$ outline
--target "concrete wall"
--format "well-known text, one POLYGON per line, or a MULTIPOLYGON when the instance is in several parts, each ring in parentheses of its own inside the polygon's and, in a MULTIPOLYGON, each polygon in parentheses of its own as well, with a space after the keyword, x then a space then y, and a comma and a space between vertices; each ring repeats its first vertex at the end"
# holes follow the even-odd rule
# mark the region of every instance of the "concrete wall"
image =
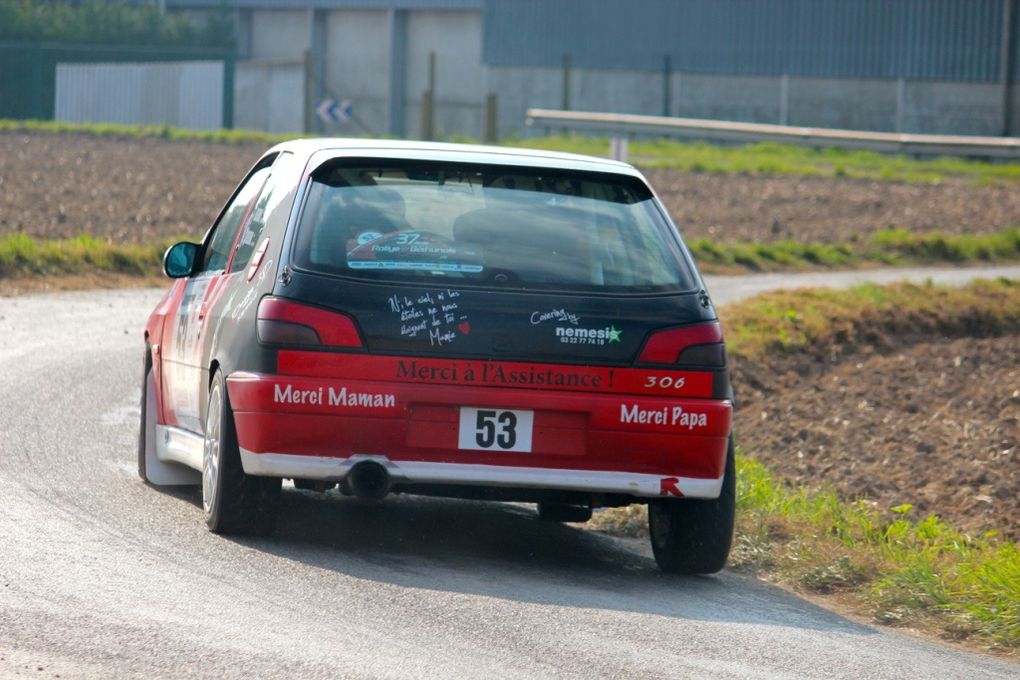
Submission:
POLYGON ((536 68, 532 69, 518 68, 489 68, 487 75, 487 90, 496 93, 498 98, 498 137, 503 138, 518 135, 536 134, 533 130, 524 127, 525 113, 527 108, 531 107, 559 109, 562 104, 562 73, 561 69, 536 68))
MULTIPOLYGON (((907 82, 905 86, 903 132, 910 132, 996 136, 1002 134, 1002 91, 998 84, 926 82, 907 82)), ((1015 128, 1012 134, 1020 134, 1015 128)))
POLYGON ((753 77, 737 76, 723 77, 700 74, 673 74, 673 79, 671 110, 674 116, 752 122, 779 123, 781 115, 781 79, 774 77, 753 77))
MULTIPOLYGON (((905 82, 901 98, 898 81, 820 78, 789 78, 784 102, 782 77, 725 76, 683 73, 670 77, 669 110, 672 116, 781 124, 784 106, 788 125, 930 134, 1000 135, 1002 126, 1002 96, 998 84, 917 81, 905 82)), ((663 74, 575 69, 571 72, 570 105, 575 110, 663 115, 663 74)), ((563 69, 491 68, 488 75, 489 88, 499 93, 500 136, 545 134, 545 130, 521 130, 527 107, 561 108, 563 99, 563 69)), ((1020 87, 1013 86, 1012 135, 1020 135, 1020 87)))
POLYGON ((259 59, 253 60, 237 61, 235 67, 235 85, 234 124, 236 128, 262 130, 277 133, 302 133, 304 122, 305 90, 304 85, 305 77, 303 60, 287 59, 259 59))
POLYGON ((299 59, 310 46, 310 28, 309 12, 305 10, 280 10, 259 9, 250 12, 249 52, 247 56, 254 59, 299 59))
MULTIPOLYGON (((340 134, 393 134, 402 123, 405 136, 421 137, 421 96, 428 83, 428 53, 437 53, 435 129, 438 137, 461 136, 482 137, 485 96, 491 92, 498 95, 498 136, 540 134, 524 127, 525 111, 529 107, 560 108, 563 104, 563 72, 561 68, 487 67, 482 62, 482 15, 477 11, 399 10, 400 22, 386 9, 275 10, 252 8, 239 12, 240 40, 248 60, 237 62, 235 125, 284 132, 305 128, 304 53, 311 49, 310 73, 322 73, 321 83, 312 83, 313 93, 352 101, 355 117, 364 124, 313 125, 313 131, 340 134)), ((673 73, 666 91, 662 72, 574 69, 570 73, 569 103, 571 109, 660 115, 668 110, 671 115, 698 118, 775 123, 797 125, 887 131, 997 135, 1002 129, 1002 95, 996 83, 908 81, 902 87, 894 80, 790 77, 784 95, 783 78, 673 73)), ((1012 132, 1020 135, 1020 88, 1013 86, 1012 132)))
MULTIPOLYGON (((387 134, 388 109, 389 53, 388 16, 386 11, 340 10, 325 12, 325 76, 326 94, 340 100, 351 99, 355 117, 365 125, 371 133, 378 135, 387 134)), ((331 134, 346 135, 362 134, 363 130, 353 121, 326 126, 323 131, 331 134)))
POLYGON ((796 125, 879 131, 895 131, 897 123, 897 81, 880 80, 826 79, 816 78, 790 78, 788 123, 796 125))
POLYGON ((425 11, 409 13, 407 25, 407 43, 405 129, 410 137, 421 136, 421 95, 427 89, 429 53, 434 51, 436 55, 435 129, 437 137, 465 135, 480 139, 482 135, 483 104, 485 96, 485 69, 481 60, 481 14, 472 12, 460 12, 425 11))

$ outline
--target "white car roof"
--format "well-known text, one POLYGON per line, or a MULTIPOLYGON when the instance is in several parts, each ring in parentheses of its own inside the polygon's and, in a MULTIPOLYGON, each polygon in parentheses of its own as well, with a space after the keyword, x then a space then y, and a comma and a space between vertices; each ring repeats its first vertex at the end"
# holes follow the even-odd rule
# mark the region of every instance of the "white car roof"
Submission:
POLYGON ((509 165, 604 172, 640 177, 640 173, 631 165, 613 160, 591 156, 523 148, 449 143, 355 138, 313 138, 288 141, 273 147, 273 151, 289 151, 301 155, 310 156, 322 154, 330 156, 366 156, 376 158, 392 158, 509 165))

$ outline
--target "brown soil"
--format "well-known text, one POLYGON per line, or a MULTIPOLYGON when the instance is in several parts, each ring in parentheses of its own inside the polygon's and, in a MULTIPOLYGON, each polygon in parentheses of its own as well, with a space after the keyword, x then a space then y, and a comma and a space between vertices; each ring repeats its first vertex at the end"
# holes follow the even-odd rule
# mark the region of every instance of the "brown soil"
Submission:
POLYGON ((766 242, 785 239, 801 241, 834 242, 852 241, 883 229, 898 228, 918 233, 940 231, 950 234, 987 233, 1020 224, 1020 191, 1014 186, 975 187, 963 181, 951 180, 937 185, 879 181, 798 177, 694 174, 671 171, 650 171, 645 174, 658 192, 686 238, 709 238, 716 241, 749 241, 766 242))
POLYGON ((935 513, 953 525, 976 534, 993 530, 1017 540, 1020 536, 1020 336, 983 339, 966 339, 918 344, 889 353, 860 353, 798 380, 788 372, 779 379, 789 385, 777 391, 746 390, 740 393, 735 425, 741 446, 785 477, 814 486, 831 483, 844 497, 863 497, 886 509, 905 503, 912 504, 916 518, 935 513))
POLYGON ((148 243, 186 235, 201 236, 244 174, 266 148, 261 145, 210 144, 146 138, 130 139, 64 134, 0 133, 0 235, 21 232, 37 237, 68 237, 83 233, 114 242, 148 243))
MULTIPOLYGON (((118 242, 147 242, 203 233, 248 168, 266 148, 260 144, 228 144, 57 134, 0 133, 0 235, 17 232, 44 237, 65 237, 83 233, 118 242)), ((788 238, 805 241, 848 241, 888 227, 955 233, 984 233, 1020 223, 1020 192, 1014 187, 974 187, 958 180, 933 185, 836 179, 697 174, 660 170, 646 173, 688 238, 707 237, 720 241, 767 241, 788 238)))

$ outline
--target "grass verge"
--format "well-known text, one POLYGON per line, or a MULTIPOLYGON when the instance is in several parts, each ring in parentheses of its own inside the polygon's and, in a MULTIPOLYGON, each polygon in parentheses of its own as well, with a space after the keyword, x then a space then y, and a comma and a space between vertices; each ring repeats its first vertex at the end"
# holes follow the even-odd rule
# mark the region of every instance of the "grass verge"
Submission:
MULTIPOLYGON (((724 146, 701 142, 685 142, 666 139, 652 140, 634 140, 629 143, 630 162, 648 169, 671 169, 706 173, 782 175, 937 183, 950 178, 961 178, 980 185, 1020 181, 1020 164, 990 162, 952 157, 924 159, 866 151, 831 148, 811 148, 771 142, 724 146)), ((609 140, 605 138, 560 135, 509 141, 505 144, 600 156, 609 155, 609 140)))
POLYGON ((213 130, 197 130, 181 128, 165 125, 130 125, 110 123, 73 123, 44 120, 22 120, 0 119, 0 132, 23 132, 65 134, 81 134, 101 137, 142 138, 155 138, 179 141, 192 141, 230 143, 257 143, 269 146, 291 139, 301 137, 301 133, 285 134, 276 134, 252 130, 219 129, 213 130))
POLYGON ((38 240, 23 234, 12 234, 0 238, 0 278, 82 274, 92 272, 110 272, 140 276, 150 276, 159 272, 162 255, 169 243, 146 245, 113 244, 84 235, 68 239, 48 240, 38 240))
MULTIPOLYGON (((780 479, 773 471, 740 450, 738 457, 738 520, 731 563, 813 593, 835 595, 883 623, 923 628, 954 640, 969 639, 1011 655, 1020 654, 1020 546, 991 532, 981 536, 966 535, 933 516, 918 520, 910 519, 910 490, 904 490, 903 504, 883 509, 864 500, 842 499, 831 489, 796 486, 780 479)), ((954 287, 909 284, 865 285, 846 290, 822 289, 766 293, 728 307, 722 315, 739 391, 742 371, 778 376, 790 359, 825 364, 835 353, 886 342, 903 343, 941 337, 988 336, 1020 333, 1020 281, 1001 279, 954 287)), ((591 524, 594 529, 625 536, 646 535, 646 513, 643 505, 597 512, 591 524)))
POLYGON ((934 337, 988 337, 1020 332, 1020 281, 1007 279, 977 281, 958 287, 903 283, 887 285, 866 284, 843 290, 825 288, 768 292, 729 306, 722 315, 729 354, 737 365, 767 364, 773 369, 791 359, 813 359, 818 362, 831 362, 834 356, 867 345, 930 339, 934 337))
MULTIPOLYGON (((913 234, 900 230, 879 232, 868 242, 849 244, 806 244, 789 241, 768 244, 718 243, 704 239, 693 240, 689 245, 702 270, 711 273, 790 271, 810 269, 874 266, 896 266, 945 263, 958 264, 977 264, 1020 261, 1020 228, 1011 228, 994 234, 949 236, 938 234, 913 234)), ((71 274, 95 271, 145 275, 159 271, 160 257, 170 241, 147 245, 126 245, 109 243, 84 235, 68 239, 37 240, 24 234, 0 235, 0 277, 71 274)))
POLYGON ((982 235, 947 235, 937 232, 918 234, 903 230, 886 230, 878 232, 866 239, 852 243, 805 243, 789 240, 770 243, 716 242, 706 239, 694 239, 688 244, 698 263, 708 272, 740 270, 760 272, 796 269, 946 263, 988 263, 1020 260, 1020 228, 1012 227, 995 233, 982 235))
MULTIPOLYGON (((877 622, 928 629, 955 641, 971 639, 1012 656, 1020 652, 1020 547, 1009 541, 997 540, 994 535, 974 537, 960 532, 933 516, 915 522, 903 517, 910 509, 909 503, 883 510, 862 501, 844 501, 833 490, 796 487, 782 480, 761 463, 745 455, 738 455, 737 523, 730 565, 790 584, 803 591, 823 595, 837 595, 857 608, 866 610, 877 622)), ((648 535, 646 506, 638 505, 596 513, 589 527, 611 534, 635 537, 648 535)))
POLYGON ((864 501, 846 502, 828 489, 812 490, 794 487, 780 480, 762 464, 744 456, 738 470, 738 533, 732 563, 769 572, 810 592, 825 594, 853 594, 868 608, 875 619, 887 624, 905 624, 938 630, 946 637, 957 640, 974 638, 1008 653, 1020 651, 1020 547, 1011 542, 998 540, 993 535, 974 537, 961 533, 933 515, 917 522, 901 517, 911 510, 909 503, 888 509, 875 508, 864 501))
MULTIPOLYGON (((1020 163, 989 162, 953 157, 923 159, 865 151, 830 148, 818 149, 771 142, 742 145, 720 145, 703 142, 687 142, 665 139, 633 140, 630 147, 632 162, 646 169, 675 169, 684 171, 728 174, 785 175, 936 183, 952 178, 963 179, 978 185, 1020 182, 1020 163)), ((231 143, 249 142, 270 145, 305 135, 301 133, 275 134, 251 130, 190 130, 165 125, 143 126, 112 124, 86 124, 45 121, 0 119, 0 131, 70 133, 133 138, 154 137, 165 139, 231 143)), ((504 140, 501 145, 536 148, 606 157, 609 153, 609 139, 569 134, 504 140)), ((449 141, 472 143, 478 141, 466 137, 453 137, 449 141)))

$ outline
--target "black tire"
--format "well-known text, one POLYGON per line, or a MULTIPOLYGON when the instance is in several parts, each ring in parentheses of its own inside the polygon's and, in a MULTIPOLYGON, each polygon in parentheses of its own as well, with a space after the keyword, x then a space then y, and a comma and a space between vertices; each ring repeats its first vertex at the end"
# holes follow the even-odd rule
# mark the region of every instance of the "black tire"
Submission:
POLYGON ((147 400, 148 382, 152 368, 151 351, 147 344, 146 346, 143 361, 143 379, 141 385, 140 412, 139 438, 138 445, 138 473, 143 482, 148 482, 148 478, 146 472, 146 447, 147 413, 148 405, 147 400))
POLYGON ((571 505, 552 503, 538 503, 537 509, 539 518, 545 521, 582 523, 590 520, 593 514, 592 508, 587 506, 571 505))
POLYGON ((720 571, 726 563, 733 538, 736 493, 734 451, 731 437, 729 443, 722 487, 719 498, 710 500, 679 498, 655 499, 649 502, 648 512, 649 528, 653 553, 661 570, 668 573, 691 574, 708 574, 720 571))
POLYGON ((203 507, 208 528, 215 533, 253 535, 268 535, 275 529, 281 491, 282 479, 250 476, 244 473, 240 458, 235 424, 222 372, 217 370, 210 387, 203 458, 203 507))

